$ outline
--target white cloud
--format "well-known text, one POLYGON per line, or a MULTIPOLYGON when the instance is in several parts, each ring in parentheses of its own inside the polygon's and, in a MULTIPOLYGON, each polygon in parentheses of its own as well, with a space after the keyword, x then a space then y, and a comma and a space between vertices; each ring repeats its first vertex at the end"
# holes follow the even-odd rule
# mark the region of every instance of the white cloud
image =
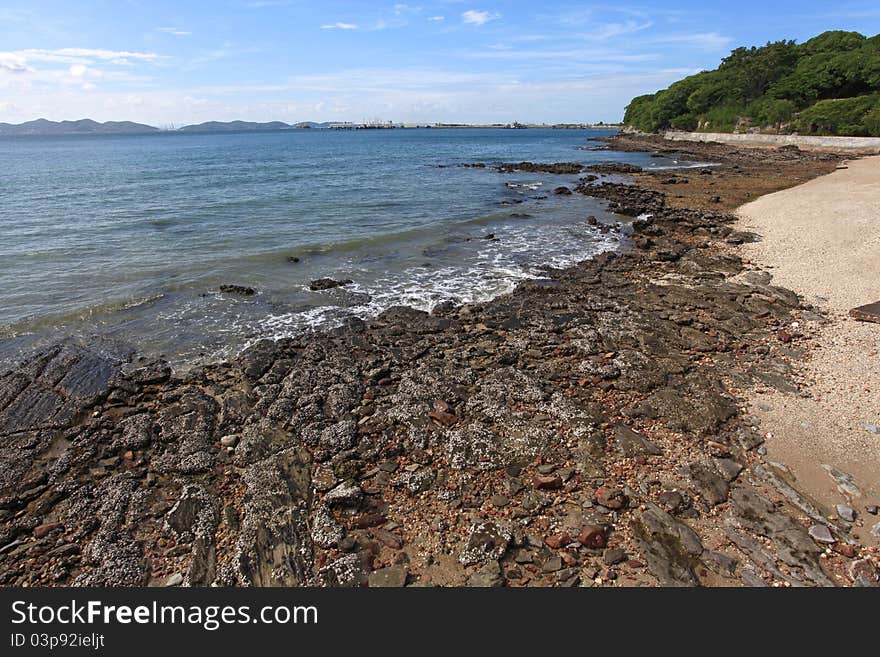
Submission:
POLYGON ((612 23, 598 24, 594 29, 587 33, 580 35, 582 38, 589 39, 603 40, 642 31, 649 28, 654 24, 650 21, 641 22, 637 21, 625 21, 612 23))
POLYGON ((321 29, 328 30, 332 30, 336 29, 343 30, 355 30, 359 27, 355 24, 343 22, 337 22, 332 24, 326 24, 321 26, 321 29))
POLYGON ((171 35, 178 36, 189 36, 193 33, 191 31, 183 30, 179 28, 173 27, 158 27, 157 31, 171 35))
POLYGON ((416 14, 421 13, 423 7, 417 6, 413 6, 402 3, 398 3, 393 6, 393 11, 395 15, 416 14))
POLYGON ((500 14, 490 12, 482 10, 469 10, 462 13, 462 19, 465 24, 469 24, 477 26, 481 26, 493 20, 500 18, 500 14))
POLYGON ((428 21, 439 22, 440 22, 445 20, 445 16, 439 15, 435 16, 433 16, 429 17, 428 21))
POLYGON ((0 52, 0 61, 11 59, 23 64, 30 62, 43 62, 69 64, 87 64, 97 61, 102 61, 116 63, 126 63, 132 60, 147 62, 154 62, 159 60, 163 57, 155 53, 151 53, 128 51, 116 51, 100 49, 72 48, 52 49, 26 49, 15 51, 0 52))
POLYGON ((677 43, 710 50, 720 50, 728 48, 734 39, 722 35, 716 32, 708 32, 706 33, 696 33, 674 34, 658 37, 652 40, 654 43, 677 43))
POLYGON ((88 71, 88 67, 81 64, 75 64, 70 67, 69 70, 70 75, 74 77, 83 77, 88 71))

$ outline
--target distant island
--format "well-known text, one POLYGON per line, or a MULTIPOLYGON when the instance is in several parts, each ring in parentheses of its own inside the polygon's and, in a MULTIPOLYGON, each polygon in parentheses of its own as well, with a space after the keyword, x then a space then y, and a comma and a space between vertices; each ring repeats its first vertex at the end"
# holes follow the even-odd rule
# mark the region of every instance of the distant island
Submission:
POLYGON ((801 44, 788 40, 772 42, 763 47, 737 48, 715 69, 687 77, 658 92, 634 98, 627 107, 624 120, 625 125, 647 133, 671 129, 690 131, 795 133, 807 135, 880 136, 880 35, 868 38, 857 32, 828 31, 801 44))
POLYGON ((237 121, 222 122, 212 121, 199 124, 187 125, 178 129, 182 132, 205 132, 228 131, 285 130, 292 129, 294 126, 278 121, 261 123, 236 120, 237 121))
POLYGON ((160 132, 158 128, 152 126, 126 121, 110 121, 101 123, 88 119, 55 122, 44 119, 39 119, 19 124, 0 123, 0 135, 50 135, 73 134, 101 134, 146 133, 160 132))
POLYGON ((20 124, 0 123, 0 135, 127 134, 170 132, 183 132, 187 133, 271 131, 313 129, 320 130, 360 130, 430 128, 459 129, 478 128, 519 129, 537 128, 560 129, 612 128, 620 125, 602 123, 530 124, 514 123, 500 124, 397 123, 389 121, 375 121, 367 123, 337 122, 317 122, 307 121, 290 124, 281 121, 253 122, 238 120, 222 122, 212 121, 172 128, 162 129, 148 125, 126 121, 110 121, 102 123, 89 119, 56 122, 44 119, 38 119, 20 124))

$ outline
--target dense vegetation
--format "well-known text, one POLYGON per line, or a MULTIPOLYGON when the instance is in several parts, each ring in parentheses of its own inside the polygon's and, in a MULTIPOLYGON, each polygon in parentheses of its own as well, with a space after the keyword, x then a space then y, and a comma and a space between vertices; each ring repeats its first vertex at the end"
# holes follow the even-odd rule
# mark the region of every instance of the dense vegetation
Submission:
POLYGON ((633 99, 627 108, 624 123, 644 131, 656 131, 670 128, 683 130, 728 131, 753 127, 765 130, 806 134, 880 136, 880 34, 869 39, 856 32, 828 31, 800 45, 788 40, 769 43, 764 47, 736 48, 714 71, 704 71, 674 83, 669 88, 633 99))

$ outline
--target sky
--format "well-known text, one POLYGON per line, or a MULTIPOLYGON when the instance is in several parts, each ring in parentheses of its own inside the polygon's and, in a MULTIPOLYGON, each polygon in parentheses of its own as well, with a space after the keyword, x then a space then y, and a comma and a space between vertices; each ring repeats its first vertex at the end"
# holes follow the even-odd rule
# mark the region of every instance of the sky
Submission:
POLYGON ((652 92, 699 70, 714 68, 731 49, 786 38, 802 41, 828 29, 856 30, 870 36, 880 32, 880 6, 877 2, 773 1, 712 2, 708 0, 655 1, 650 4, 570 2, 566 1, 416 0, 406 3, 327 0, 93 1, 0 0, 0 122, 16 123, 37 118, 61 119, 133 120, 163 127, 213 120, 460 122, 612 122, 620 120, 627 102, 636 95, 652 92))

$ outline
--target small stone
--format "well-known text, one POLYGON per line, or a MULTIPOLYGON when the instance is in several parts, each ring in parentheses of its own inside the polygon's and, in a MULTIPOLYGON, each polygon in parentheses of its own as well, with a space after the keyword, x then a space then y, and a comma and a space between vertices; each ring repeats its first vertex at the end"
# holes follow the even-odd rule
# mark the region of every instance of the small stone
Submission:
POLYGON ((511 534, 508 528, 488 522, 479 522, 472 525, 465 545, 459 557, 460 563, 465 566, 493 559, 497 560, 504 555, 510 542, 511 534))
POLYGON ((571 543, 571 538, 567 532, 555 535, 544 537, 544 543, 549 547, 553 549, 559 549, 571 543))
POLYGON ((324 501, 329 505, 338 504, 350 505, 359 501, 363 495, 362 489, 358 486, 352 483, 343 482, 335 487, 325 495, 324 501))
POLYGON ((618 489, 610 488, 602 486, 596 492, 594 500, 596 503, 609 509, 616 510, 623 508, 628 503, 628 499, 622 490, 618 489))
POLYGON ((560 477, 553 475, 539 475, 535 477, 535 487, 541 490, 556 490, 562 488, 563 484, 562 480, 560 477))
POLYGON ((855 512, 853 508, 848 505, 844 504, 836 504, 836 511, 839 518, 847 522, 855 522, 855 512))
POLYGON ((220 440, 220 444, 224 447, 235 447, 240 437, 234 434, 229 435, 223 436, 220 440))
POLYGON ((519 550, 514 557, 514 561, 519 564, 528 564, 533 562, 533 557, 531 552, 527 550, 519 550))
POLYGON ((593 549, 599 549, 605 547, 607 542, 605 529, 601 526, 597 525, 590 525, 583 528, 577 539, 582 546, 593 549))
POLYGON ((543 562, 542 566, 542 570, 547 573, 558 572, 562 567, 562 559, 558 556, 553 556, 543 562))
POLYGON ((879 505, 866 505, 865 508, 866 512, 870 514, 871 515, 877 515, 880 511, 880 507, 877 506, 879 505))
POLYGON ((491 497, 490 501, 492 505, 498 508, 506 507, 509 503, 509 498, 505 496, 500 494, 496 494, 491 497))
POLYGON ((371 572, 368 576, 368 586, 371 588, 397 588, 404 587, 407 581, 408 573, 406 568, 398 565, 384 568, 371 572))
POLYGON ((676 491, 664 491, 657 497, 660 504, 665 510, 671 513, 677 512, 683 508, 685 504, 684 498, 680 492, 676 491))
POLYGON ((184 579, 183 575, 179 572, 173 574, 166 579, 163 586, 168 587, 174 587, 179 586, 183 583, 184 579))
POLYGON ((814 525, 809 528, 808 532, 811 537, 818 542, 829 544, 836 542, 828 527, 824 525, 814 525))
POLYGON ((625 560, 627 556, 625 550, 618 548, 609 548, 604 551, 603 558, 605 563, 610 566, 620 563, 625 560))
POLYGON ((501 587, 505 584, 501 574, 501 568, 498 560, 492 560, 487 563, 469 577, 467 582, 468 586, 486 588, 492 588, 501 587))
POLYGON ((63 529, 63 524, 55 522, 51 522, 49 523, 45 523, 36 527, 33 531, 33 536, 38 539, 42 538, 59 529, 63 529))

